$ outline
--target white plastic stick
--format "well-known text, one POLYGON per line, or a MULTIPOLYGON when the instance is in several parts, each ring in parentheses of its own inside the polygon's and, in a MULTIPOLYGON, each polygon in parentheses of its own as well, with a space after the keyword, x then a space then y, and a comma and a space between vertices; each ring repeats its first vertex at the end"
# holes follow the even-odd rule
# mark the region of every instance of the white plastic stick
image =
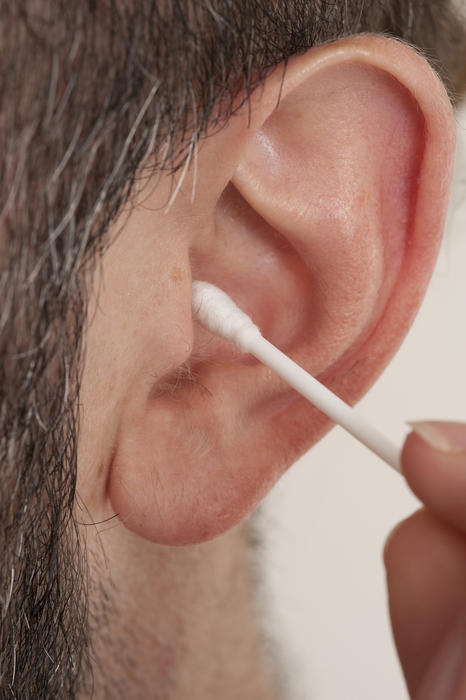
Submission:
POLYGON ((244 352, 250 353, 284 379, 287 383, 334 421, 340 425, 397 471, 401 472, 400 449, 375 427, 356 411, 328 389, 262 336, 261 332, 248 316, 221 290, 207 282, 193 282, 193 310, 196 317, 208 330, 233 342, 244 352))

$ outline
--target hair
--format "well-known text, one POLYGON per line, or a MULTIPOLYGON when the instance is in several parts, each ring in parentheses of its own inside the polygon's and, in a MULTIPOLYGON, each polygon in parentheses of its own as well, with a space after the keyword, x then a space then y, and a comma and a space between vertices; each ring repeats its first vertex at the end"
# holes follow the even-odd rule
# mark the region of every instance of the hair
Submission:
POLYGON ((2 47, 2 70, 0 74, 0 295, 0 550, 2 559, 0 573, 0 697, 5 698, 73 698, 90 684, 91 625, 89 611, 89 568, 84 545, 79 541, 76 485, 79 388, 84 353, 88 272, 107 248, 109 225, 129 199, 142 169, 172 173, 188 166, 199 140, 227 123, 237 105, 243 104, 276 66, 316 45, 356 33, 375 32, 405 40, 424 52, 445 81, 454 102, 466 90, 466 32, 463 19, 448 0, 81 0, 0 0, 0 43, 2 47))

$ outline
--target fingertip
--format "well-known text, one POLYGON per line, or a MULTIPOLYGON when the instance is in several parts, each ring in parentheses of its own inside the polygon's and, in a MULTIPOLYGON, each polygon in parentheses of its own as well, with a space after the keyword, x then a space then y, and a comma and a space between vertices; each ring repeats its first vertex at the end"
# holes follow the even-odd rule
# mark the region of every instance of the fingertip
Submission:
POLYGON ((397 525, 388 537, 384 551, 391 621, 396 645, 411 696, 415 696, 439 644, 444 637, 458 610, 463 608, 466 588, 466 546, 462 536, 424 508, 397 525))
MULTIPOLYGON (((454 527, 466 533, 466 453, 458 450, 449 452, 444 449, 436 449, 427 441, 426 436, 416 429, 409 434, 403 446, 401 457, 402 472, 415 495, 431 510, 439 517, 443 519, 454 527)), ((435 426, 440 424, 429 423, 435 426)))

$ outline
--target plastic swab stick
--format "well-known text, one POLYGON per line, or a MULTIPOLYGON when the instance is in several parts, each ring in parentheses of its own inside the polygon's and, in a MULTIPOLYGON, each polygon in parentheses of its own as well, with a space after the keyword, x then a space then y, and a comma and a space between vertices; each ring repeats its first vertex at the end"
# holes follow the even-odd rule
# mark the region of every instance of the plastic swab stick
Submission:
POLYGON ((202 325, 211 332, 233 342, 243 352, 251 354, 264 364, 273 370, 298 392, 334 421, 340 425, 397 471, 401 472, 400 456, 402 451, 374 426, 352 408, 263 337, 259 329, 245 313, 241 311, 229 296, 217 287, 207 282, 195 281, 192 286, 192 301, 193 313, 202 325))

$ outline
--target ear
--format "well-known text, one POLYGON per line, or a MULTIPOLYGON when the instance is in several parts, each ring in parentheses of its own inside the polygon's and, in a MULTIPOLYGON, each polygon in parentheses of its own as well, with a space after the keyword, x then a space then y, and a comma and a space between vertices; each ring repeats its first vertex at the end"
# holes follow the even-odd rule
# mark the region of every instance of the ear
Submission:
MULTIPOLYGON (((435 262, 445 218, 454 151, 454 122, 448 98, 436 75, 421 57, 400 42, 378 37, 362 36, 338 41, 291 60, 285 71, 281 65, 231 120, 227 128, 207 138, 198 156, 196 199, 190 203, 190 172, 165 222, 172 218, 186 234, 190 255, 184 257, 188 278, 206 279, 222 287, 248 312, 272 341, 344 399, 352 404, 366 392, 397 350, 419 307, 435 262)), ((176 382, 164 383, 144 402, 129 401, 121 420, 108 482, 112 507, 129 529, 150 540, 168 544, 196 543, 222 533, 250 513, 288 466, 330 429, 331 422, 251 358, 241 357, 224 343, 195 327, 193 353, 185 364, 184 380, 175 370, 176 382)), ((190 337, 190 283, 176 293, 183 311, 178 322, 190 337)))

